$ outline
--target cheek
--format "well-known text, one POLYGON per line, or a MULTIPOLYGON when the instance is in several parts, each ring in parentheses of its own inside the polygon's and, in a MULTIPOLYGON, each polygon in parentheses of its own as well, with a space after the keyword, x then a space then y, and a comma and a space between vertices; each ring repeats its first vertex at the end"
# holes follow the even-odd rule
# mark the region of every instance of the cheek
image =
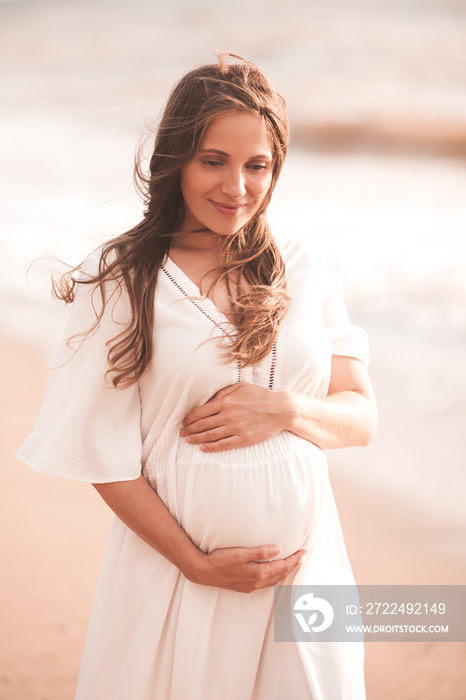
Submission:
POLYGON ((269 178, 265 179, 259 183, 255 183, 252 189, 250 190, 255 202, 259 205, 267 195, 270 189, 272 180, 270 176, 269 178))
POLYGON ((209 191, 215 187, 216 183, 215 174, 207 172, 203 169, 197 168, 191 168, 183 172, 182 172, 180 181, 182 194, 185 199, 198 199, 204 197, 209 191))

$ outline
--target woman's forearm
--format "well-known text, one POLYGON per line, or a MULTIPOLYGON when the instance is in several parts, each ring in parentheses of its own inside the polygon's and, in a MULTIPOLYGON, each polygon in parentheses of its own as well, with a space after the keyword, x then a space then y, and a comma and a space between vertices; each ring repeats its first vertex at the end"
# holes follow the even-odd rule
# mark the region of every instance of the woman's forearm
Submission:
POLYGON ((375 433, 377 425, 377 407, 371 382, 365 366, 355 358, 333 355, 332 360, 330 381, 327 396, 319 398, 291 392, 283 392, 282 400, 288 411, 284 418, 287 425, 287 429, 325 449, 367 445, 375 433))
POLYGON ((205 555, 191 540, 177 522, 158 495, 154 491, 142 475, 137 480, 123 481, 93 485, 106 503, 124 523, 148 544, 181 570, 187 578, 191 578, 205 555))
POLYGON ((187 535, 142 475, 136 480, 98 484, 93 484, 103 499, 121 520, 143 540, 178 568, 187 579, 195 583, 248 593, 258 589, 275 585, 287 577, 298 565, 305 551, 300 550, 282 559, 268 560, 279 555, 282 548, 272 543, 265 543, 254 548, 232 547, 214 550, 207 554, 198 548, 187 535))
POLYGON ((328 449, 367 445, 375 432, 377 424, 377 410, 374 402, 371 398, 354 391, 344 391, 322 398, 310 397, 294 392, 277 392, 279 400, 283 401, 284 428, 312 442, 323 449, 328 449))

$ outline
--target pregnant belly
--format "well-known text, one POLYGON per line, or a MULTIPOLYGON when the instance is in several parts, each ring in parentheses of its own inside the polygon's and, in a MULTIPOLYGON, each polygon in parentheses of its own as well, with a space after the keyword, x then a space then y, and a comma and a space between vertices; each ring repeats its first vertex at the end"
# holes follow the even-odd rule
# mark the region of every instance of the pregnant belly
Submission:
POLYGON ((327 477, 326 461, 322 452, 314 445, 290 433, 281 433, 268 441, 249 447, 207 454, 181 440, 178 446, 175 471, 176 475, 176 496, 179 521, 194 543, 207 553, 218 548, 238 546, 251 547, 267 544, 277 544, 283 548, 279 558, 287 556, 305 545, 317 525, 322 505, 323 485, 327 477))

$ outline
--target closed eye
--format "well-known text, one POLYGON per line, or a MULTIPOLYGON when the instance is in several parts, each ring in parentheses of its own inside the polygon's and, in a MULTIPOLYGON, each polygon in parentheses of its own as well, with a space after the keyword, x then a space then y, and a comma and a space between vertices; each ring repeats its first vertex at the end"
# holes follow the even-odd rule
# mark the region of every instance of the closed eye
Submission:
POLYGON ((263 163, 259 164, 251 164, 247 166, 250 169, 254 171, 259 171, 263 170, 267 168, 267 164, 263 163))
POLYGON ((223 164, 222 162, 209 159, 203 159, 203 164, 209 167, 215 168, 218 167, 222 166, 223 164))

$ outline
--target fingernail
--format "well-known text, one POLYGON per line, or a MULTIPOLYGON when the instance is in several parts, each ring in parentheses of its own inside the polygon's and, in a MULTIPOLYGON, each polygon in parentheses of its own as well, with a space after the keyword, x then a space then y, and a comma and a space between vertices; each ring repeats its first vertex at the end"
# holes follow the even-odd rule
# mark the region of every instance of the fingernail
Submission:
POLYGON ((192 443, 192 437, 188 436, 187 438, 186 436, 186 442, 191 443, 192 443))

